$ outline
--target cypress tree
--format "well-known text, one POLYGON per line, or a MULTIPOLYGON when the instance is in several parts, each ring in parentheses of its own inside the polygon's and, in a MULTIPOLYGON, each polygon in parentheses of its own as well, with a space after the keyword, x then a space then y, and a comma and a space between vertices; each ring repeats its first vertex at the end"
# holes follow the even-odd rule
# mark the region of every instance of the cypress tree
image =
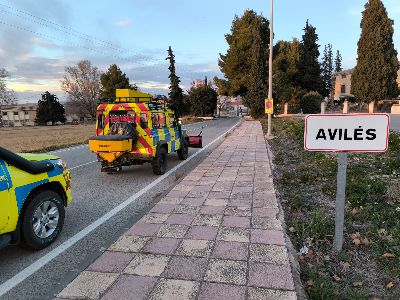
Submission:
POLYGON ((306 91, 317 91, 322 93, 323 87, 321 75, 321 67, 318 60, 320 54, 319 50, 319 46, 317 43, 318 39, 318 35, 316 32, 316 28, 309 24, 308 19, 306 24, 300 45, 299 73, 298 81, 301 88, 306 91))
POLYGON ((333 65, 333 60, 332 45, 328 44, 329 45, 325 45, 322 66, 323 91, 322 95, 323 97, 327 97, 330 95, 332 88, 333 65))
POLYGON ((398 87, 396 81, 399 64, 397 56, 397 52, 394 47, 393 38, 394 29, 393 28, 394 22, 388 16, 386 9, 381 0, 369 0, 366 4, 361 23, 362 32, 358 44, 358 56, 357 63, 352 76, 352 93, 358 101, 369 102, 391 98, 398 96, 398 87))
POLYGON ((264 100, 267 94, 266 84, 267 80, 266 63, 266 53, 263 48, 263 44, 261 34, 260 25, 258 25, 253 29, 254 39, 253 44, 251 49, 251 53, 252 61, 249 75, 249 89, 247 94, 244 99, 245 104, 250 108, 250 113, 253 118, 258 118, 264 115, 264 100))
POLYGON ((169 90, 170 88, 169 96, 170 100, 169 104, 172 109, 180 116, 182 111, 184 111, 183 108, 183 92, 179 85, 181 81, 180 82, 180 77, 176 75, 175 62, 175 56, 173 53, 171 46, 170 46, 168 50, 168 56, 165 60, 169 60, 170 64, 169 68, 170 74, 169 76, 170 80, 170 85, 169 90))
POLYGON ((342 67, 342 57, 338 49, 337 51, 335 61, 335 72, 337 73, 342 71, 343 70, 342 67))

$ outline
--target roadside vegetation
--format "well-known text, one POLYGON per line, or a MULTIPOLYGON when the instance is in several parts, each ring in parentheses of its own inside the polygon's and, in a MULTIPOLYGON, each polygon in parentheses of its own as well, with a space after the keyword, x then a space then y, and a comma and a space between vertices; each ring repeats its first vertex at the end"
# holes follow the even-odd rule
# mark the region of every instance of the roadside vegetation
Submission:
POLYGON ((86 125, 74 125, 52 126, 19 127, 9 127, 1 128, 0 135, 1 146, 6 148, 15 152, 44 152, 84 143, 88 141, 89 137, 95 134, 95 124, 88 124, 86 125))
MULTIPOLYGON (((274 121, 274 134, 276 138, 270 141, 275 163, 274 180, 284 208, 288 233, 298 253, 298 259, 301 269, 301 280, 310 299, 400 299, 400 145, 400 134, 391 132, 390 137, 390 144, 387 152, 378 154, 349 154, 346 194, 345 236, 343 251, 338 253, 333 250, 337 163, 337 153, 306 152, 303 148, 303 139, 304 121, 298 120, 279 119, 274 121)), ((262 121, 266 132, 266 122, 262 121)))

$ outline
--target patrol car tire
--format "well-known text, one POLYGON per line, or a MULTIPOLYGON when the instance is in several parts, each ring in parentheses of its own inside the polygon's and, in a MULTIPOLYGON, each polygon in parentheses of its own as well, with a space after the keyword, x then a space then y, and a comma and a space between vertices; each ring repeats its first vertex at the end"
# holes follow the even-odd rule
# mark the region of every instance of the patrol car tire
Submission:
POLYGON ((35 195, 27 208, 23 216, 22 223, 22 229, 23 245, 27 247, 35 250, 39 250, 45 248, 55 241, 59 235, 62 230, 64 222, 65 215, 65 211, 62 199, 58 193, 48 190, 50 191, 42 191, 35 195), (45 203, 50 203, 51 208, 57 209, 58 217, 58 221, 56 226, 51 234, 45 237, 40 237, 35 233, 34 228, 34 224, 35 212, 45 203))
POLYGON ((186 139, 184 139, 182 145, 182 146, 177 152, 178 156, 180 160, 186 160, 188 157, 188 143, 186 139))
POLYGON ((152 166, 153 172, 155 175, 162 175, 166 172, 167 168, 167 159, 168 155, 166 150, 163 146, 162 148, 160 148, 157 154, 154 158, 152 162, 152 166))

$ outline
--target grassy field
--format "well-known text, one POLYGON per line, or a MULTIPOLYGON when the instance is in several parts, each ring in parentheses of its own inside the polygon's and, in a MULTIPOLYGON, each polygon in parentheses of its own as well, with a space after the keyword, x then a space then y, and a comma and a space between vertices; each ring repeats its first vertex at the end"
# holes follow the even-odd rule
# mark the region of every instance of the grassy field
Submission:
POLYGON ((77 144, 85 143, 89 138, 91 136, 95 135, 95 127, 94 123, 89 125, 74 125, 52 126, 19 127, 9 128, 0 128, 0 146, 16 152, 38 152, 49 151, 77 144))
POLYGON ((301 269, 301 277, 306 291, 310 299, 400 299, 400 134, 391 133, 389 150, 385 153, 377 154, 349 154, 346 196, 345 239, 343 251, 337 253, 333 248, 337 161, 337 155, 333 153, 314 153, 304 151, 303 146, 304 121, 279 119, 274 121, 274 134, 276 138, 270 141, 275 163, 274 180, 282 202, 290 237, 297 251, 306 246, 309 250, 307 254, 299 254, 298 258, 301 269))

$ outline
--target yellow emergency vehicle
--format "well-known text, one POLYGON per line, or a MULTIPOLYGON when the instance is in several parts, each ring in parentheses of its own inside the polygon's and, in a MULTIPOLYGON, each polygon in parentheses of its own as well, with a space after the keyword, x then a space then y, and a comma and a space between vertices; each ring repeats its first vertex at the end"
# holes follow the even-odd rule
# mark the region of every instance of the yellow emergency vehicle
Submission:
POLYGON ((0 146, 0 248, 10 244, 17 244, 21 242, 32 249, 41 249, 51 244, 59 235, 63 227, 65 214, 64 207, 70 204, 72 200, 71 191, 71 175, 64 162, 54 155, 42 154, 16 154, 0 146))
POLYGON ((180 159, 185 160, 188 156, 188 147, 197 145, 190 145, 186 129, 182 128, 177 115, 166 104, 164 100, 153 99, 152 95, 128 89, 116 89, 116 98, 112 99, 112 103, 103 103, 98 106, 97 111, 96 136, 91 137, 89 141, 90 151, 96 153, 101 165, 102 171, 109 173, 116 173, 121 171, 122 166, 136 165, 148 162, 152 165, 153 172, 158 175, 164 174, 167 169, 167 155, 173 152, 177 152, 180 159))

